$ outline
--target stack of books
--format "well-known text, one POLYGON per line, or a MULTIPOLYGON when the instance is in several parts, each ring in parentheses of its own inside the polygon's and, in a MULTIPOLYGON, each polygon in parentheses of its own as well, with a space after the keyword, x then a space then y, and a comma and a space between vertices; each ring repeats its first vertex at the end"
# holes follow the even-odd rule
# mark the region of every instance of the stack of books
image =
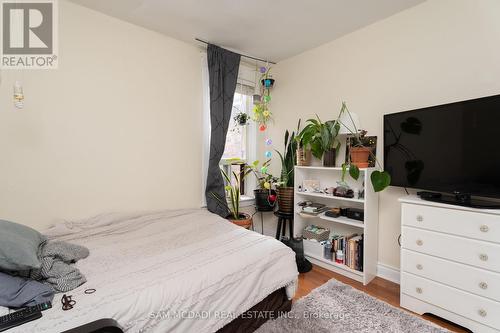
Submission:
POLYGON ((308 205, 302 207, 302 209, 301 213, 316 216, 330 209, 330 208, 323 204, 317 203, 312 203, 308 205))
POLYGON ((338 235, 334 235, 331 240, 332 244, 333 259, 338 263, 342 263, 346 265, 352 269, 363 272, 363 235, 354 234, 349 236, 338 235))

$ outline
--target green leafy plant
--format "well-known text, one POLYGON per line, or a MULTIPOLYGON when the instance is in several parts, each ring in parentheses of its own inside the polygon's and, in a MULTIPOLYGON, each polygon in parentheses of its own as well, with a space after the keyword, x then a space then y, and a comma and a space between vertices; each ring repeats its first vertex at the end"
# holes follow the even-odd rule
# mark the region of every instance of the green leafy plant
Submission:
POLYGON ((229 216, 235 220, 238 220, 242 218, 240 212, 240 200, 241 194, 239 185, 241 180, 247 177, 252 171, 252 169, 246 165, 241 173, 232 172, 235 179, 234 185, 231 183, 231 179, 227 173, 221 168, 221 173, 227 184, 224 188, 227 194, 227 198, 222 198, 217 194, 212 192, 212 196, 222 204, 227 210, 229 216))
POLYGON ((279 180, 278 178, 269 173, 268 168, 271 163, 270 159, 266 161, 259 167, 259 160, 255 161, 250 165, 246 165, 245 167, 250 169, 256 177, 257 181, 257 189, 271 190, 274 184, 276 184, 279 180))
POLYGON ((269 104, 271 100, 271 96, 270 89, 274 83, 274 79, 272 79, 271 71, 271 67, 260 67, 261 79, 261 97, 259 101, 255 105, 253 111, 253 120, 259 124, 264 131, 267 123, 272 120, 272 114, 269 107, 269 104))
POLYGON ((248 124, 250 119, 249 115, 247 113, 243 112, 240 112, 234 116, 233 120, 240 126, 244 126, 248 124))
POLYGON ((310 148, 313 156, 319 159, 321 159, 326 150, 337 149, 340 147, 340 142, 337 138, 340 128, 340 124, 337 120, 333 120, 322 122, 318 115, 316 115, 316 119, 308 119, 306 122, 307 124, 302 131, 298 135, 300 144, 306 149, 310 148))
POLYGON ((371 144, 371 140, 368 136, 367 138, 366 135, 368 132, 366 130, 358 129, 359 136, 355 136, 351 138, 351 146, 354 147, 365 147, 370 145, 371 144))
MULTIPOLYGON (((284 139, 284 149, 283 153, 276 151, 280 157, 281 165, 280 182, 279 180, 278 186, 293 187, 294 185, 294 168, 296 161, 297 140, 295 138, 295 132, 290 133, 286 129, 284 139)), ((299 120, 298 129, 300 126, 300 122, 299 120)))
MULTIPOLYGON (((383 168, 378 160, 371 150, 370 155, 382 171, 376 170, 372 172, 370 177, 373 188, 376 193, 382 191, 390 185, 391 181, 391 177, 389 173, 383 170, 383 168)), ((365 136, 366 136, 366 131, 361 131, 354 127, 354 131, 350 130, 352 136, 352 140, 353 146, 360 147, 365 147, 367 144, 365 136)), ((359 179, 360 173, 359 169, 356 165, 344 163, 342 166, 342 181, 344 181, 348 170, 350 176, 355 180, 359 179)), ((341 110, 337 119, 337 122, 342 125, 341 120, 341 116, 346 112, 354 125, 354 122, 347 106, 344 101, 342 104, 341 110)), ((348 125, 343 127, 348 128, 348 125)))

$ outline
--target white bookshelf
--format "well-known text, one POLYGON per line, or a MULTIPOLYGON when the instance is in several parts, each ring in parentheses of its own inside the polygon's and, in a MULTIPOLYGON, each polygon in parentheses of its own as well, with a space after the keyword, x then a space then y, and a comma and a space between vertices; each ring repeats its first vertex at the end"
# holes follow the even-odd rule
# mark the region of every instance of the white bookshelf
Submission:
POLYGON ((347 174, 345 180, 355 192, 355 198, 344 198, 318 193, 299 192, 299 186, 302 186, 304 180, 319 180, 321 189, 328 187, 337 187, 342 175, 342 168, 331 168, 316 166, 295 166, 295 229, 295 237, 301 236, 305 226, 312 224, 328 228, 332 234, 348 235, 356 233, 364 234, 363 265, 364 271, 360 272, 352 269, 346 265, 340 264, 323 257, 323 247, 317 242, 304 240, 304 247, 305 255, 312 263, 348 277, 367 285, 376 276, 378 256, 378 194, 374 192, 370 179, 371 173, 377 169, 373 168, 360 169, 360 178, 356 181, 347 174), (298 203, 307 200, 321 203, 331 207, 354 208, 364 209, 364 222, 343 217, 334 218, 328 217, 323 213, 315 216, 303 214, 298 203), (364 198, 358 198, 357 190, 364 189, 364 198))

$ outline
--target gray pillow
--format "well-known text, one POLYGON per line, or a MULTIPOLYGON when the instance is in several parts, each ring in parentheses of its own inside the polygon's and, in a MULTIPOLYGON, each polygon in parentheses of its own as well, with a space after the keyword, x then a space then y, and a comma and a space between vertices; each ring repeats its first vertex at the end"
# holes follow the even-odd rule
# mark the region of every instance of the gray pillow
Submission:
POLYGON ((24 271, 36 268, 40 268, 41 264, 39 257, 39 253, 41 252, 41 248, 46 241, 46 238, 41 234, 35 230, 26 226, 8 221, 0 220, 0 270, 7 271, 24 271))
POLYGON ((48 286, 33 280, 29 280, 18 277, 14 277, 6 274, 0 273, 0 306, 11 308, 20 308, 28 306, 33 306, 47 302, 52 301, 54 297, 54 291, 48 286))

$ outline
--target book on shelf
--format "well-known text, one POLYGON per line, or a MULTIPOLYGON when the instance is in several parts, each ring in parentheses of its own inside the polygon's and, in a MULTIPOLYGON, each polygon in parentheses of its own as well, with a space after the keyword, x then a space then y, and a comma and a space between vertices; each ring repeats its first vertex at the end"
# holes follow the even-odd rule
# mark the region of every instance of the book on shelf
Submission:
POLYGON ((363 235, 351 234, 353 235, 335 235, 331 238, 333 257, 332 255, 333 260, 339 263, 344 264, 350 268, 359 271, 363 272, 363 235))

